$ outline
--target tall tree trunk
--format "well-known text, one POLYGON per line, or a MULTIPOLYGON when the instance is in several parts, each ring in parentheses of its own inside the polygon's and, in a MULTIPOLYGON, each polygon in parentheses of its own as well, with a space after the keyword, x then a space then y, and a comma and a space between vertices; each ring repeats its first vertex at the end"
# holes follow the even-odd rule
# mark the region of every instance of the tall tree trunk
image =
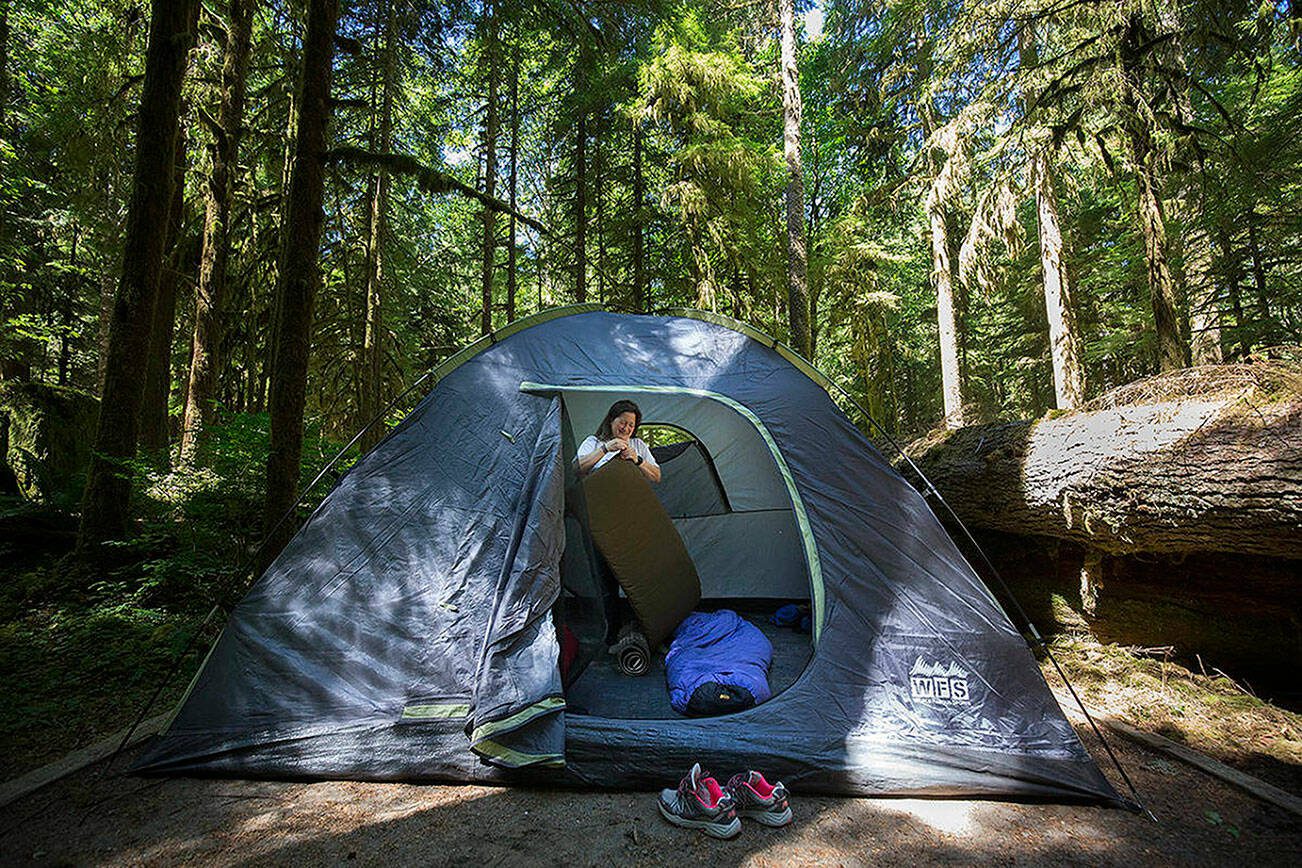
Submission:
POLYGON ((80 297, 79 290, 82 282, 78 276, 78 249, 79 235, 78 228, 74 222, 72 232, 69 260, 68 288, 64 295, 60 310, 60 326, 59 349, 57 370, 58 384, 63 387, 69 385, 69 378, 72 350, 70 338, 73 322, 73 307, 76 299, 80 297))
POLYGON ((594 139, 593 176, 593 192, 595 211, 595 226, 597 245, 596 275, 598 301, 604 305, 608 300, 606 280, 606 241, 605 212, 607 180, 605 176, 607 155, 602 132, 609 129, 604 123, 605 105, 597 114, 598 132, 594 139))
POLYGON ((780 53, 784 132, 784 153, 787 169, 787 183, 785 192, 788 312, 792 346, 804 357, 811 356, 810 310, 808 286, 807 241, 805 234, 804 192, 800 148, 800 135, 802 108, 797 63, 797 50, 794 19, 794 0, 779 0, 779 18, 781 37, 780 53))
POLYGON ((1157 339, 1159 370, 1164 371, 1179 369, 1185 365, 1184 347, 1180 336, 1176 305, 1175 288, 1168 260, 1168 247, 1156 170, 1151 164, 1153 154, 1150 140, 1146 133, 1131 133, 1138 191, 1137 211, 1145 248, 1151 302, 1157 339))
POLYGON ((634 308, 637 312, 644 313, 648 312, 646 293, 645 269, 644 233, 643 224, 644 218, 645 182, 643 170, 642 137, 642 125, 635 122, 633 126, 633 209, 632 220, 633 296, 634 308))
POLYGON ((932 269, 937 301, 938 336, 941 359, 943 406, 947 427, 956 428, 964 425, 964 412, 958 346, 958 330, 945 211, 943 204, 938 201, 928 206, 928 218, 931 231, 932 269))
POLYGON ((177 134, 173 167, 173 194, 168 219, 164 261, 158 283, 158 291, 151 331, 151 342, 139 423, 140 427, 139 446, 157 466, 166 468, 169 462, 168 448, 170 439, 168 406, 170 397, 172 344, 175 327, 176 302, 180 273, 184 265, 186 244, 181 240, 184 211, 184 192, 186 169, 186 132, 182 128, 177 134))
POLYGON ((1221 318, 1216 306, 1216 296, 1213 276, 1210 234, 1205 225, 1205 210, 1202 206, 1201 191, 1190 194, 1199 198, 1197 205, 1186 210, 1185 251, 1185 275, 1190 312, 1191 362, 1196 365, 1221 363, 1224 359, 1221 343, 1221 318))
MULTIPOLYGON (((937 305, 938 340, 941 359, 943 409, 946 427, 957 428, 964 424, 964 406, 959 353, 959 337, 946 209, 946 202, 952 182, 952 163, 947 156, 944 164, 937 169, 934 157, 929 154, 927 160, 932 178, 925 205, 929 225, 932 267, 931 279, 935 289, 937 305)), ((929 140, 935 129, 935 122, 930 105, 924 103, 920 108, 925 134, 929 140)))
MULTIPOLYGON (((575 171, 576 187, 574 208, 575 230, 575 301, 580 304, 587 302, 586 273, 587 269, 586 252, 586 143, 587 136, 586 123, 586 107, 580 95, 577 111, 575 159, 575 171)), ((581 88, 582 82, 575 82, 581 88)))
POLYGON ((329 108, 334 40, 338 15, 338 0, 309 0, 304 46, 298 120, 290 178, 282 260, 277 282, 275 303, 278 313, 272 338, 269 398, 271 433, 264 521, 267 535, 263 550, 264 565, 269 564, 294 532, 292 522, 279 523, 296 502, 301 458, 306 387, 315 294, 319 280, 319 248, 323 218, 323 164, 329 108))
POLYGON ((1234 245, 1233 234, 1226 222, 1220 221, 1217 227, 1217 244, 1220 250, 1221 263, 1219 270, 1223 276, 1226 294, 1234 317, 1235 331, 1241 354, 1245 358, 1251 353, 1251 345, 1241 298, 1242 264, 1234 245))
MULTIPOLYGON (((1212 264, 1212 245, 1207 219, 1204 155, 1195 136, 1185 135, 1182 145, 1188 167, 1182 178, 1176 200, 1177 223, 1183 227, 1183 273, 1185 297, 1188 301, 1191 363, 1196 365, 1221 363, 1224 358, 1221 345, 1220 322, 1212 264)), ((1179 72, 1175 103, 1180 123, 1188 129, 1196 123, 1189 95, 1190 80, 1181 39, 1177 38, 1170 42, 1174 65, 1179 72)), ((1179 34, 1196 22, 1181 25, 1178 8, 1174 4, 1166 8, 1164 17, 1169 19, 1169 28, 1179 34)))
POLYGON ((137 423, 150 347, 151 330, 172 196, 173 172, 158 169, 172 164, 178 132, 181 87, 196 27, 198 0, 155 0, 151 5, 150 35, 136 133, 136 155, 132 193, 127 216, 123 269, 113 306, 98 423, 83 502, 77 544, 78 551, 83 557, 95 554, 100 543, 126 534, 131 482, 129 463, 135 456, 138 432, 137 423))
MULTIPOLYGON (((8 50, 10 28, 9 21, 9 0, 0 0, 0 140, 10 141, 7 110, 9 99, 8 50)), ((22 349, 19 341, 7 336, 0 340, 0 381, 23 380, 30 378, 30 370, 22 358, 22 349)), ((7 208, 0 208, 0 238, 8 239, 7 208)), ((7 321, 12 314, 7 305, 0 308, 0 322, 7 321)), ((0 173, 7 168, 5 160, 0 160, 0 173)), ((3 465, 4 456, 0 453, 0 465, 3 465)), ((0 175, 0 187, 3 186, 3 174, 0 175)), ((5 272, 0 278, 9 276, 5 272)))
MULTIPOLYGON (((1031 156, 1030 174, 1036 200, 1044 295, 1054 382, 1055 404, 1058 409, 1072 409, 1084 400, 1085 387, 1079 331, 1076 320, 1073 293, 1065 261, 1065 247, 1059 215, 1058 201, 1052 178, 1049 149, 1038 149, 1031 156)), ((1034 68, 1039 64, 1035 30, 1031 24, 1021 26, 1018 33, 1019 59, 1022 68, 1034 68)))
MULTIPOLYGON (((98 394, 103 391, 109 353, 109 337, 118 282, 122 274, 116 270, 116 264, 107 261, 121 253, 122 247, 120 241, 125 230, 120 221, 100 221, 101 229, 99 244, 100 250, 114 252, 103 258, 100 265, 99 304, 96 344, 96 374, 94 391, 98 394)), ((103 187, 99 193, 103 202, 110 203, 118 201, 119 192, 126 180, 123 172, 115 166, 105 173, 103 187)), ((136 46, 137 26, 127 27, 122 49, 122 56, 132 56, 136 46)))
MULTIPOLYGON (((290 198, 290 187, 297 145, 297 133, 300 117, 300 90, 302 86, 303 63, 301 50, 293 74, 297 76, 289 93, 282 156, 279 211, 273 237, 279 238, 278 251, 272 271, 276 286, 281 283, 285 242, 290 214, 293 204, 290 198)), ((259 379, 264 400, 269 400, 270 382, 271 373, 275 366, 275 335, 279 334, 281 312, 277 293, 274 292, 269 304, 268 317, 269 324, 265 346, 264 365, 259 379)))
MULTIPOLYGON (((387 216, 391 177, 386 167, 380 165, 372 177, 368 206, 366 258, 365 262, 366 304, 359 406, 362 426, 372 422, 384 407, 382 367, 384 291, 383 251, 387 233, 387 216)), ((382 14, 381 59, 382 73, 378 128, 373 148, 380 153, 389 153, 392 149, 392 120, 395 83, 394 0, 386 0, 382 14)), ((383 437, 386 430, 383 425, 376 424, 366 429, 361 441, 362 452, 370 451, 383 437)))
POLYGON ((1275 331, 1270 310, 1266 273, 1257 227, 1259 217, 1254 207, 1249 210, 1246 221, 1247 227, 1248 249, 1252 267, 1253 281, 1256 298, 1257 315, 1259 322, 1256 330, 1257 342, 1269 346, 1273 344, 1275 331))
POLYGON ((1053 186, 1048 158, 1044 152, 1038 152, 1032 159, 1031 171, 1037 208, 1044 295, 1048 323, 1056 402, 1057 409, 1073 409, 1084 400, 1085 385, 1080 350, 1080 343, 1070 282, 1064 259, 1064 249, 1056 192, 1053 186))
MULTIPOLYGON (((810 342, 808 358, 812 361, 816 356, 820 333, 819 316, 819 307, 825 281, 825 273, 817 270, 810 276, 808 283, 810 323, 810 342)), ((817 158, 817 141, 814 145, 815 162, 812 173, 813 183, 809 199, 809 216, 805 231, 808 239, 817 239, 822 217, 823 198, 821 194, 823 177, 817 158)))
POLYGON ((1175 287, 1169 266, 1168 245, 1161 202, 1161 190, 1152 135, 1142 107, 1143 86, 1140 54, 1148 38, 1142 20, 1136 15, 1131 18, 1121 52, 1125 104, 1128 130, 1138 190, 1137 205, 1138 220, 1145 247, 1151 303, 1157 340, 1159 370, 1166 371, 1182 368, 1186 362, 1176 309, 1175 287))
POLYGON ((517 273, 517 221, 518 163, 520 118, 519 107, 519 75, 521 62, 519 40, 519 26, 514 31, 510 85, 511 115, 509 188, 510 209, 509 228, 507 306, 507 321, 512 322, 516 317, 517 273))
POLYGON ((194 325, 189 373, 182 419, 180 459, 184 465, 195 461, 204 437, 213 424, 221 360, 219 354, 223 338, 223 306, 225 302, 230 221, 243 123, 252 17, 256 0, 230 0, 228 25, 223 51, 217 124, 209 149, 211 171, 205 186, 205 213, 202 234, 198 279, 196 283, 194 325))
MULTIPOLYGON (((484 128, 485 167, 484 180, 484 193, 491 198, 496 196, 497 164, 497 139, 499 132, 497 29, 497 12, 491 4, 484 4, 485 25, 483 70, 488 86, 484 128)), ((497 245, 496 232, 496 212, 485 204, 481 217, 483 229, 481 268, 481 333, 487 335, 493 329, 493 283, 497 245)))
POLYGON ((877 331, 874 327, 874 315, 867 303, 851 301, 851 358, 861 380, 865 407, 872 419, 880 419, 882 415, 882 391, 880 378, 874 370, 873 361, 878 352, 877 341, 877 331))

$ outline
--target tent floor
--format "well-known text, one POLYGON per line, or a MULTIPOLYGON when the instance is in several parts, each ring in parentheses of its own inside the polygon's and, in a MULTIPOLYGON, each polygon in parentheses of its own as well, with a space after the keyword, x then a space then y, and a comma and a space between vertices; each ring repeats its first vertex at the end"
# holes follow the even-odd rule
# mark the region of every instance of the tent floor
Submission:
MULTIPOLYGON (((650 671, 644 676, 632 677, 621 674, 612 656, 603 654, 591 663, 565 693, 569 711, 593 716, 620 719, 669 719, 683 717, 671 708, 665 674, 664 655, 663 650, 656 656, 650 671)), ((773 659, 769 674, 769 683, 774 696, 791 685, 804 670, 812 654, 810 635, 768 623, 768 613, 741 611, 742 616, 761 629, 773 645, 773 659)))

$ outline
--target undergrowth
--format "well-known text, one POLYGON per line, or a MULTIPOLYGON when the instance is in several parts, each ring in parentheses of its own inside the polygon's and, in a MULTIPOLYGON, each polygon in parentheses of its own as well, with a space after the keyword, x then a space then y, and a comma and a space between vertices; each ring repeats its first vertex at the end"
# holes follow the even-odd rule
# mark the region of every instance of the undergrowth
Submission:
MULTIPOLYGON (((0 778, 9 779, 132 724, 175 665, 175 672, 148 713, 152 716, 171 709, 179 699, 227 613, 219 610, 185 656, 181 653, 214 605, 233 606, 252 583, 249 565, 259 540, 268 438, 266 415, 233 415, 215 430, 201 467, 163 471, 138 464, 132 506, 137 529, 130 539, 113 544, 113 567, 88 568, 70 558, 71 536, 53 548, 46 539, 0 539, 5 557, 0 563, 0 681, 6 688, 5 714, 0 719, 0 778)), ((305 443, 302 473, 303 485, 315 477, 339 446, 313 432, 305 443)), ((301 510, 303 518, 356 456, 331 472, 301 510)), ((45 509, 48 518, 75 526, 75 517, 45 509)), ((27 513, 44 509, 28 504, 27 513)))
MULTIPOLYGON (((1099 643, 1089 637, 1061 635, 1053 639, 1051 647, 1087 706, 1126 722, 1139 729, 1177 741, 1292 792, 1302 791, 1302 715, 1283 709, 1252 693, 1251 688, 1216 670, 1210 675, 1190 670, 1166 658, 1161 649, 1143 649, 1099 643)), ((1043 664, 1046 678, 1055 687, 1061 684, 1047 661, 1043 664)))

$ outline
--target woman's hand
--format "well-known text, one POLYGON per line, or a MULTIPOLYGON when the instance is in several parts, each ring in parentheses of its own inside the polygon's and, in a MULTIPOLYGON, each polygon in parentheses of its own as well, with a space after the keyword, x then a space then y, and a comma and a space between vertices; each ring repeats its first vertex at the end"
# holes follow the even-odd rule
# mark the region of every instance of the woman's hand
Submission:
POLYGON ((636 450, 629 441, 620 441, 622 445, 620 452, 619 457, 625 460, 636 461, 638 457, 636 450))
POLYGON ((628 441, 618 438, 613 438, 603 444, 603 449, 607 452, 615 452, 622 453, 629 445, 628 441))

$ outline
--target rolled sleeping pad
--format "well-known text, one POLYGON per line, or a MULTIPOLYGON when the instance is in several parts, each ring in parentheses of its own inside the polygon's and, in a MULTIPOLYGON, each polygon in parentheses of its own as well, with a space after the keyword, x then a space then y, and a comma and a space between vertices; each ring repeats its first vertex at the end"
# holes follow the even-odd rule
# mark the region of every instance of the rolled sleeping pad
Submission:
POLYGON ((610 653, 615 655, 618 669, 625 675, 637 677, 646 674, 650 669, 652 652, 645 636, 635 624, 627 624, 621 630, 617 641, 610 649, 610 653))
POLYGON ((583 480, 591 537, 629 601, 650 649, 658 649, 699 602, 701 589, 699 577, 680 535, 640 469, 632 462, 614 458, 583 480))

